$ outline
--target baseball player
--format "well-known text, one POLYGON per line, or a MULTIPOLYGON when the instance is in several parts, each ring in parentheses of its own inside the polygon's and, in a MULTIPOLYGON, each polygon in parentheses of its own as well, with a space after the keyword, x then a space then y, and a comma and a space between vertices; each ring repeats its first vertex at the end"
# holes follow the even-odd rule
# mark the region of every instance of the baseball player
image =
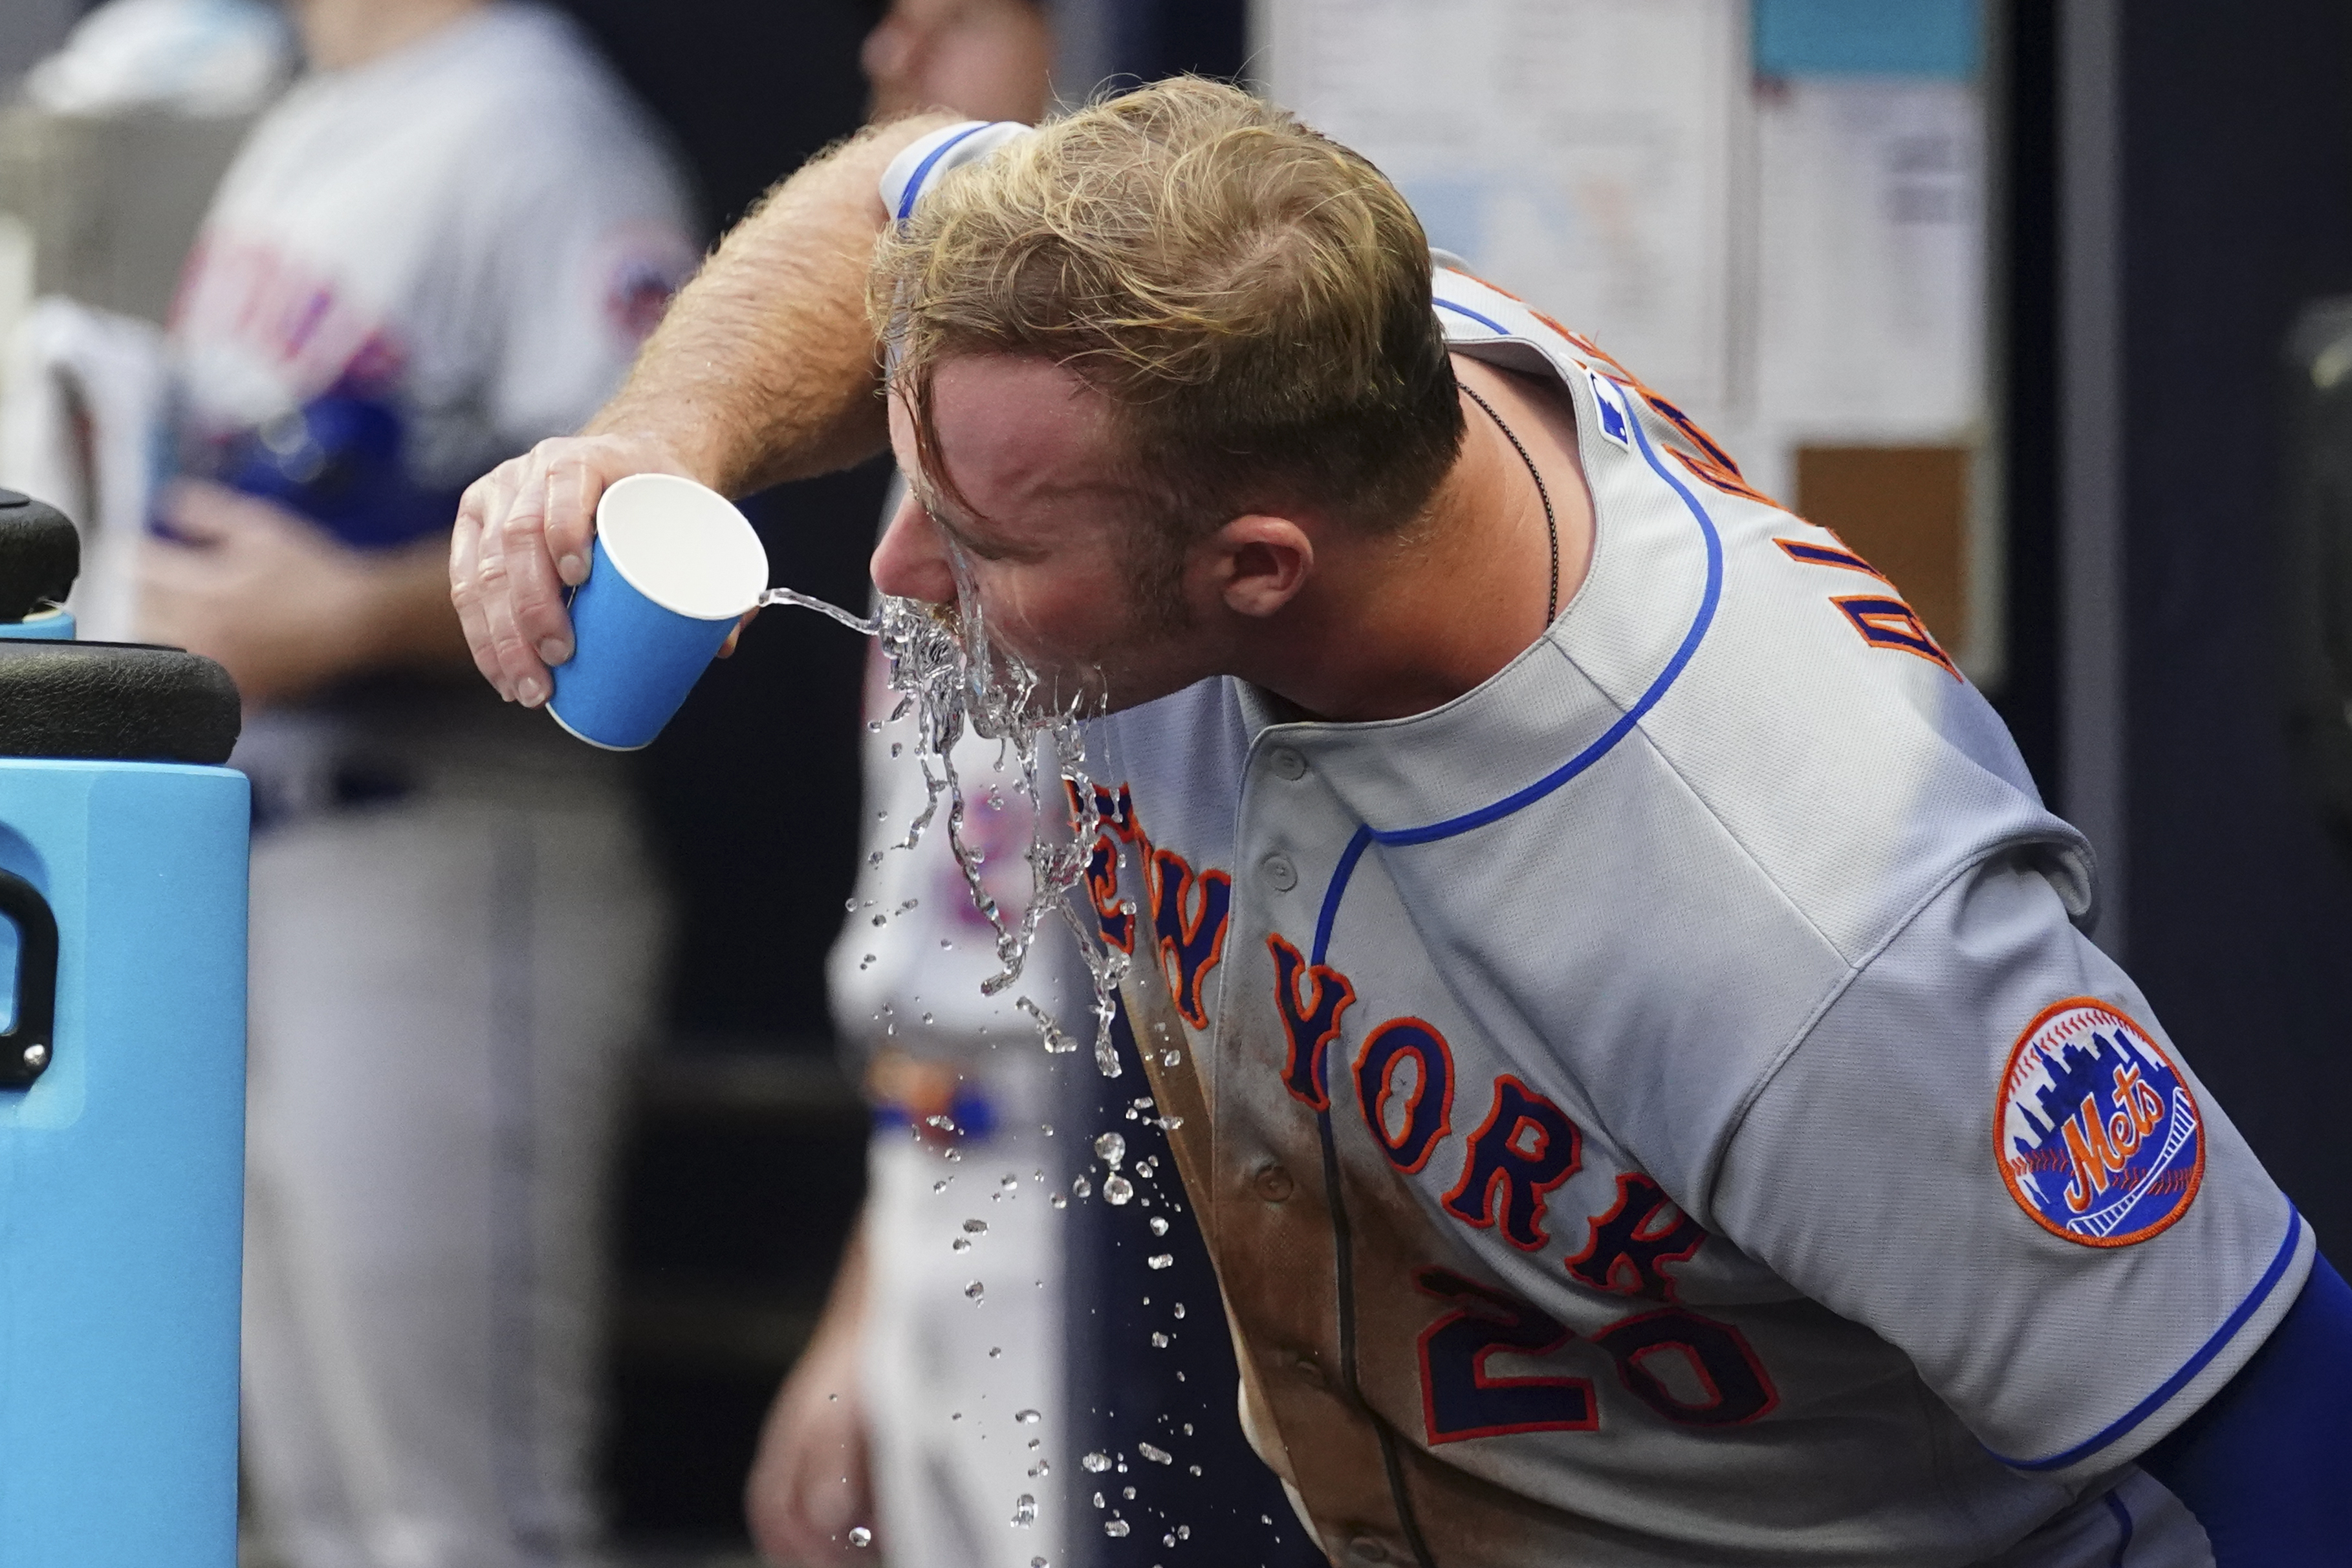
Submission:
POLYGON ((1057 683, 1106 700, 1088 744, 1101 835, 1089 889, 1106 937, 1136 955, 1123 1000, 1225 1294, 1252 1435, 1335 1563, 1450 1564, 1765 1563, 2030 1565, 2346 1563, 2332 1495, 2352 1453, 2352 1296, 2127 978, 2078 932, 2096 889, 2086 846, 2042 806, 2002 729, 1890 584, 1835 538, 1774 506, 1665 395, 1539 311, 1428 255, 1412 214, 1370 165, 1234 89, 1178 79, 1031 131, 910 121, 813 169, 728 244, 583 440, 549 444, 469 490, 453 549, 453 592, 484 675, 528 702, 568 648, 557 587, 578 575, 591 497, 623 472, 669 467, 730 489, 840 458, 872 440, 875 338, 853 331, 860 268, 818 262, 872 237, 890 442, 916 487, 874 558, 884 592, 952 603, 963 580, 1000 637, 1057 683), (755 323, 761 279, 799 286, 755 323))
POLYGON ((305 0, 293 7, 313 68, 259 123, 225 179, 186 271, 171 334, 181 389, 177 484, 163 496, 143 568, 146 635, 204 650, 229 666, 248 703, 237 762, 255 781, 245 1405, 247 1469, 268 1547, 291 1568, 493 1568, 599 1560, 591 1472, 598 1391, 599 1191, 626 1053, 648 1029, 662 937, 662 904, 616 761, 558 741, 473 685, 440 580, 458 489, 486 464, 575 424, 606 396, 694 256, 679 179, 625 92, 570 21, 548 8, 466 0, 305 0))

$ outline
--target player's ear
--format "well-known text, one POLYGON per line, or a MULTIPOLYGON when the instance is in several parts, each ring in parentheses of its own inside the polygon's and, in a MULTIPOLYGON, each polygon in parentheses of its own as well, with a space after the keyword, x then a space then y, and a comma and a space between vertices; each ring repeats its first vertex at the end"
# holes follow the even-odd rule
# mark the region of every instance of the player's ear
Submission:
POLYGON ((1311 576, 1315 563, 1314 543, 1307 531, 1288 518, 1248 513, 1229 521, 1207 542, 1219 592, 1226 607, 1234 613, 1256 618, 1271 616, 1291 602, 1311 576))

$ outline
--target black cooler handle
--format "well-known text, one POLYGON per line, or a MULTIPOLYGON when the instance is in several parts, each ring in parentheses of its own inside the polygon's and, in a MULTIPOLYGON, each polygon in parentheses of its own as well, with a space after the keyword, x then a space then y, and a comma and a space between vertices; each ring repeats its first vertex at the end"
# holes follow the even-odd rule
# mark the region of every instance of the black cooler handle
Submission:
POLYGON ((53 1057, 59 945, 58 929, 52 910, 41 892, 27 880, 0 868, 0 915, 13 921, 19 935, 16 983, 16 1008, 12 1027, 0 1034, 0 1089, 28 1088, 46 1069, 53 1057))

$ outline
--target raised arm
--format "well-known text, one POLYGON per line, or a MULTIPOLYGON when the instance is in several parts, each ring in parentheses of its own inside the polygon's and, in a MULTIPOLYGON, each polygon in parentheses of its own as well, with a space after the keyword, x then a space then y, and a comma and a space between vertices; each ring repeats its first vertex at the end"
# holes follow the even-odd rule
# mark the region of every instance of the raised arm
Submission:
POLYGON ((646 343, 624 387, 580 436, 548 440, 475 482, 463 498, 451 544, 451 594, 478 668, 506 699, 536 707, 552 691, 548 667, 570 658, 572 639, 562 592, 585 578, 595 506, 606 486, 634 472, 674 472, 732 495, 845 466, 881 449, 887 439, 877 344, 864 309, 864 281, 874 241, 887 219, 877 184, 896 153, 952 117, 928 114, 869 129, 795 173, 731 232, 646 343))

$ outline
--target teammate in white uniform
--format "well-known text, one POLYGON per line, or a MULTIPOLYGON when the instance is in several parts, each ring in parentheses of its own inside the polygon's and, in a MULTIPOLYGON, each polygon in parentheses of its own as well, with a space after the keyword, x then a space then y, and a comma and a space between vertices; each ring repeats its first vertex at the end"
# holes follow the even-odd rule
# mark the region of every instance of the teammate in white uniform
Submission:
POLYGON ((1090 736, 1104 833, 1092 890, 1105 933, 1138 957, 1124 997, 1225 1291, 1254 1436, 1335 1560, 1359 1563, 2239 1564, 2346 1560, 2329 1495, 2352 1450, 2352 1297, 2132 986, 2076 930, 2094 889, 2082 840, 2044 809, 1992 713, 1869 563, 1757 494, 1701 430, 1590 343, 1450 267, 1423 270, 1417 226, 1374 172, 1234 92, 1167 84, 1032 133, 925 124, 848 153, 731 241, 584 441, 551 443, 468 492, 452 582, 484 674, 527 701, 545 690, 533 645, 564 651, 552 584, 577 571, 587 495, 635 468, 677 466, 725 485, 855 447, 862 368, 837 350, 835 398, 772 398, 774 355, 818 356, 849 299, 807 297, 756 342, 732 303, 793 253, 790 223, 849 222, 847 183, 885 154, 876 295, 892 307, 891 440, 919 488, 875 557, 884 591, 950 601, 961 569, 1001 637, 1046 670, 1128 703, 1090 736), (659 410, 690 390, 705 418, 691 431, 659 410))
POLYGON ((147 634, 221 658, 249 702, 237 759, 256 781, 246 1404, 247 1467, 262 1525, 289 1568, 489 1568, 593 1562, 598 1532, 589 1476, 597 1399, 598 1198, 625 1054, 649 1028, 662 908, 614 761, 549 738, 543 720, 502 708, 467 678, 439 575, 457 492, 481 466, 580 422, 611 389, 694 257, 678 178, 636 110, 572 25, 551 9, 456 0, 308 0, 295 7, 315 68, 262 120, 224 182, 188 268, 171 335, 180 374, 179 468, 144 569, 147 634))

